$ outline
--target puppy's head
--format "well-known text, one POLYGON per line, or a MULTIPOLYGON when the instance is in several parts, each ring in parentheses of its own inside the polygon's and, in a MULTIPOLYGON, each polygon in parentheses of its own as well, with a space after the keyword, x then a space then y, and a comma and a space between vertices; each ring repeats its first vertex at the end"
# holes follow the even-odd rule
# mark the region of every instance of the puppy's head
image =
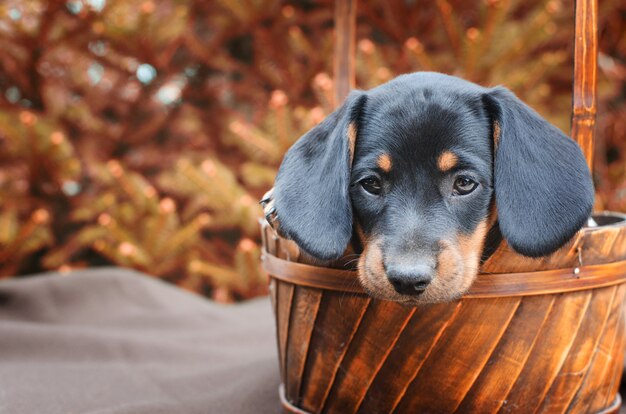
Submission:
POLYGON ((328 260, 341 256, 354 234, 364 247, 359 262, 359 279, 371 295, 408 304, 440 302, 458 298, 470 287, 477 273, 485 236, 494 222, 510 246, 523 255, 534 257, 550 254, 567 242, 586 221, 593 203, 593 188, 589 171, 581 151, 574 142, 503 88, 487 89, 454 77, 432 73, 416 73, 399 77, 388 83, 366 92, 353 91, 343 106, 306 134, 288 151, 278 173, 273 198, 282 233, 295 241, 304 251, 318 258, 328 260))

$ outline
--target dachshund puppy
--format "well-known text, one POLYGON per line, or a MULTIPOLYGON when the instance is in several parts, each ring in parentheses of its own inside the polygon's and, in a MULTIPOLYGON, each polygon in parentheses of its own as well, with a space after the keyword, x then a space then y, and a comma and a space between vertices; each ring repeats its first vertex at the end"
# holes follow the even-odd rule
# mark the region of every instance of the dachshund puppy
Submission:
POLYGON ((268 219, 284 237, 294 240, 303 251, 321 260, 332 260, 342 256, 351 240, 361 252, 358 269, 360 283, 374 297, 411 305, 455 300, 467 291, 478 273, 487 235, 499 235, 516 252, 531 257, 548 255, 561 247, 583 226, 590 214, 594 199, 593 183, 584 156, 575 142, 502 87, 487 88, 444 74, 421 72, 401 76, 369 91, 353 91, 342 106, 297 141, 288 151, 279 170, 273 190, 262 200, 268 219))

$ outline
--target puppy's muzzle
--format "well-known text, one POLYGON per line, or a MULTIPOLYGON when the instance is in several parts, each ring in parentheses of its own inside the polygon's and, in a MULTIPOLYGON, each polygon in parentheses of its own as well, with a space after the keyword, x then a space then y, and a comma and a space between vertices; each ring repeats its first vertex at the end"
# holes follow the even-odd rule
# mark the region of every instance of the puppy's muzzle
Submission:
POLYGON ((434 278, 434 271, 430 266, 423 264, 410 265, 390 264, 387 268, 387 276, 390 282, 396 291, 401 294, 414 296, 422 294, 434 278))

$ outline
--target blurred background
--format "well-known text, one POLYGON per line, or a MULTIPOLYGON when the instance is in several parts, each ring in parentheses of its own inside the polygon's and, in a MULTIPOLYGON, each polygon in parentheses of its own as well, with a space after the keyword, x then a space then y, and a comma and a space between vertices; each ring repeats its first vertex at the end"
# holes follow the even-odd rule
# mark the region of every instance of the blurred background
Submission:
MULTIPOLYGON (((259 266, 260 243, 258 198, 270 188, 284 151, 303 133, 332 111, 333 2, 329 0, 3 0, 0 4, 0 277, 5 278, 54 269, 68 275, 75 268, 110 265, 134 268, 222 302, 236 301, 266 293, 266 278, 259 266)), ((504 85, 569 134, 573 69, 573 7, 570 1, 508 0, 463 1, 366 0, 358 2, 357 45, 357 87, 368 89, 404 72, 431 70, 457 75, 487 86, 504 85)), ((623 0, 601 0, 599 6, 599 110, 595 160, 596 208, 626 212, 626 5, 623 0)))

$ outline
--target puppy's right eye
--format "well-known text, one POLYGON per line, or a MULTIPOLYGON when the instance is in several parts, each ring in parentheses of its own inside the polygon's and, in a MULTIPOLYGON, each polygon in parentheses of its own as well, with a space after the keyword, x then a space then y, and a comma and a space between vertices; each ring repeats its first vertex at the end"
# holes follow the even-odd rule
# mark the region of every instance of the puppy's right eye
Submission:
POLYGON ((363 189, 367 192, 373 195, 380 195, 381 191, 381 184, 378 178, 374 177, 367 177, 359 182, 363 189))
POLYGON ((457 177, 454 183, 454 193, 461 196, 469 194, 475 190, 478 186, 478 183, 473 180, 469 178, 464 176, 459 176, 461 177, 457 177))

